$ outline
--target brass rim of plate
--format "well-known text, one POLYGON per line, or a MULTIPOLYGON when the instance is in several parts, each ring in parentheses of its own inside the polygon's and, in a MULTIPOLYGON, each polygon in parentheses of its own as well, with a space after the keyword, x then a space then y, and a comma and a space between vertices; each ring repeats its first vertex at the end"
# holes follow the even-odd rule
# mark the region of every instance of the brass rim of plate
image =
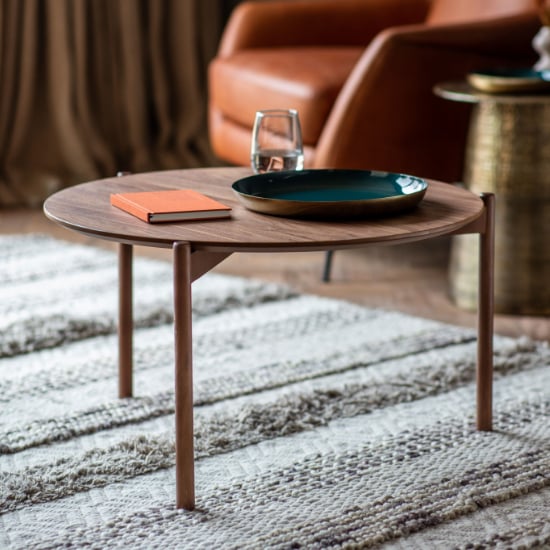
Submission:
POLYGON ((525 91, 550 90, 550 81, 529 78, 513 77, 501 77, 477 74, 472 73, 466 76, 469 84, 480 91, 491 93, 525 91))

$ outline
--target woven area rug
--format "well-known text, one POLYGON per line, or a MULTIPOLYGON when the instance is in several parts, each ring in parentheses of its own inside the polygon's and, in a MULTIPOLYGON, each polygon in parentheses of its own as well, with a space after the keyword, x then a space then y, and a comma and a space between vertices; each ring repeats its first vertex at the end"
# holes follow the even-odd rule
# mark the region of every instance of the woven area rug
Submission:
POLYGON ((208 273, 193 285, 197 511, 175 510, 172 293, 170 264, 137 258, 135 262, 135 398, 117 399, 116 256, 109 251, 63 243, 44 236, 0 236, 0 548, 247 548, 525 548, 550 546, 550 352, 548 346, 525 339, 495 338, 495 431, 481 434, 474 429, 475 332, 393 312, 368 309, 337 300, 302 295, 282 286, 208 273))

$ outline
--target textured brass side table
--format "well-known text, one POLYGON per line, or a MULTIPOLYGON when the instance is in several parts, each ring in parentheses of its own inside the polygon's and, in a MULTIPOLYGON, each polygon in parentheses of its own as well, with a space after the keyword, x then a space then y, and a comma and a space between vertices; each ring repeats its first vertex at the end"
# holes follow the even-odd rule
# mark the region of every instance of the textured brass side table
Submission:
MULTIPOLYGON (((433 92, 445 99, 473 104, 465 158, 464 184, 473 192, 492 192, 496 195, 495 246, 495 311, 500 313, 541 315, 550 314, 550 94, 490 94, 478 92, 464 81, 437 85, 433 92)), ((450 284, 452 297, 456 304, 466 309, 476 309, 478 252, 476 241, 466 236, 454 237, 451 255, 450 284)))

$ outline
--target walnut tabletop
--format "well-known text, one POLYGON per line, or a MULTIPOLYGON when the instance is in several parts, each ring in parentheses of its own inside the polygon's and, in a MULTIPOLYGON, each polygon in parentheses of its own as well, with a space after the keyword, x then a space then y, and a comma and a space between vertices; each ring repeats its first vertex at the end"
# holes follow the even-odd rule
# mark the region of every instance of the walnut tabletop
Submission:
POLYGON ((103 179, 74 186, 54 194, 45 201, 44 211, 49 218, 69 228, 85 234, 122 243, 171 248, 175 242, 188 242, 193 249, 212 252, 318 250, 360 247, 374 242, 403 243, 456 232, 481 217, 484 211, 483 201, 472 193, 445 183, 428 180, 429 185, 425 196, 417 208, 411 212, 387 217, 348 221, 317 221, 283 218, 256 213, 248 210, 244 207, 231 187, 232 182, 252 174, 248 168, 207 168, 143 173, 103 179), (228 219, 149 224, 111 205, 110 193, 171 189, 192 188, 232 207, 232 217, 228 219))

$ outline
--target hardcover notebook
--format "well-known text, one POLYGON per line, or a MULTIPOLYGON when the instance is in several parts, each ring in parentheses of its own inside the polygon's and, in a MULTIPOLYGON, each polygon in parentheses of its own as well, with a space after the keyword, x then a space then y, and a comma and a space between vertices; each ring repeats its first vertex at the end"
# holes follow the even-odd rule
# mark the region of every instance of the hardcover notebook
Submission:
POLYGON ((194 220, 231 217, 231 208, 211 198, 191 189, 139 192, 111 194, 110 199, 111 204, 149 223, 166 222, 186 220, 194 220))

